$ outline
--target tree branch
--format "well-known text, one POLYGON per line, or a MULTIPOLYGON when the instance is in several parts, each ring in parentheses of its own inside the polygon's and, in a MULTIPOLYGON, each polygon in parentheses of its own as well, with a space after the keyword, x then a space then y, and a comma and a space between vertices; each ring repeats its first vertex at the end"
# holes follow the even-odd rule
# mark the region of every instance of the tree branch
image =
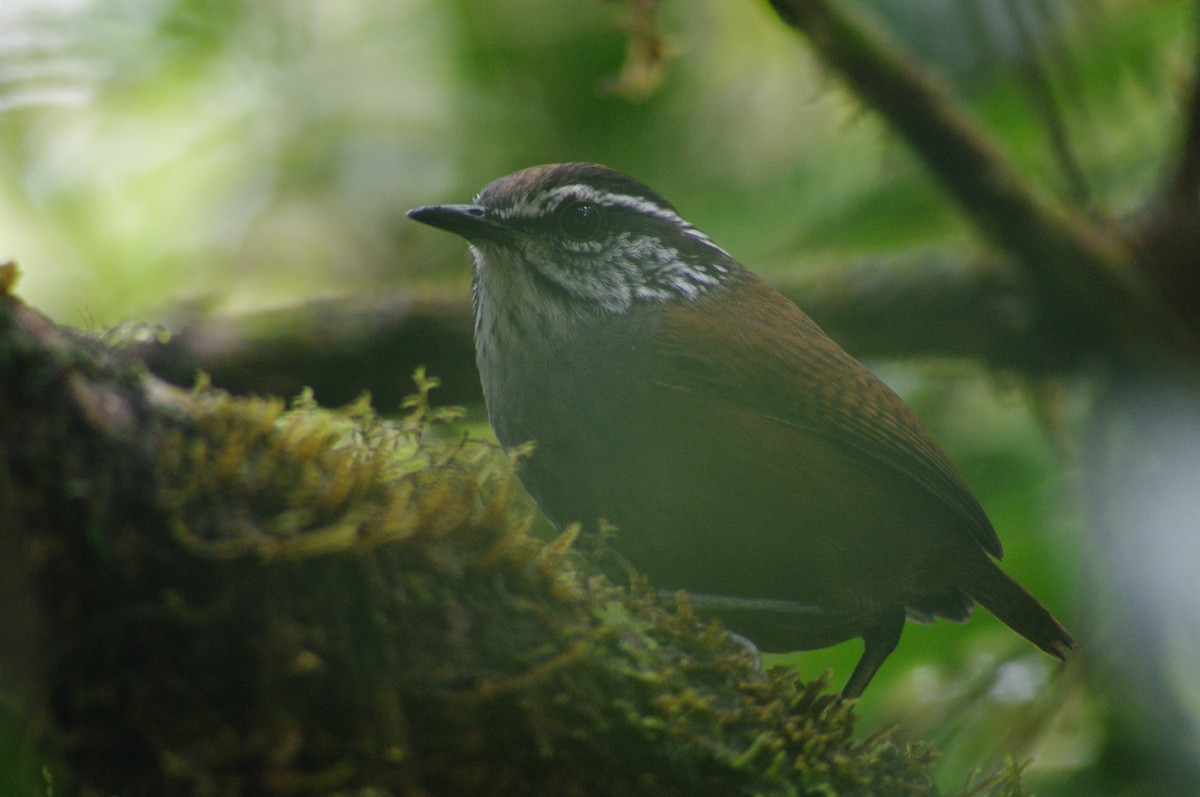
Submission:
POLYGON ((1088 341, 1079 337, 1054 314, 1044 312, 1010 264, 992 259, 965 265, 958 257, 930 257, 911 262, 867 261, 812 273, 777 285, 778 289, 800 306, 848 351, 861 358, 889 358, 948 357, 972 359, 987 367, 1032 376, 1072 373, 1089 360, 1088 341))
POLYGON ((1066 317, 1073 317, 1079 334, 1095 338, 1114 355, 1138 356, 1166 341, 1178 342, 1179 334, 1168 315, 1161 311, 1159 296, 1136 276, 1124 239, 1073 214, 1043 202, 974 123, 960 111, 937 81, 881 35, 850 16, 829 0, 772 0, 772 5, 783 20, 805 34, 821 59, 841 74, 868 105, 878 110, 907 142, 967 212, 971 220, 993 244, 1012 256, 1040 299, 1066 317))
MULTIPOLYGON (((52 777, 56 792, 94 794, 419 795, 634 794, 753 794, 935 795, 930 752, 878 733, 861 740, 853 734, 853 706, 783 667, 760 673, 741 647, 691 613, 684 598, 668 610, 647 589, 619 591, 572 551, 570 535, 547 547, 527 536, 508 461, 484 444, 423 433, 440 412, 426 403, 427 381, 400 424, 381 424, 364 404, 338 414, 268 398, 236 399, 214 390, 177 391, 114 357, 105 346, 53 324, 3 291, 11 283, 0 270, 0 553, 0 642, 20 633, 20 645, 0 645, 8 705, 39 711, 37 750, 54 749, 53 762, 21 762, 52 777)), ((1015 796, 1019 780, 1005 776, 969 792, 1015 796)))
MULTIPOLYGON (((344 404, 368 389, 379 408, 390 413, 411 390, 410 373, 422 364, 442 380, 439 399, 452 404, 476 404, 482 400, 475 364, 470 303, 466 289, 414 298, 404 292, 367 297, 344 297, 250 315, 205 317, 181 314, 167 324, 173 334, 166 343, 138 342, 124 346, 125 355, 144 360, 154 373, 178 385, 192 385, 199 371, 208 374, 215 384, 234 392, 292 396, 308 386, 325 405, 344 404)), ((998 369, 1032 375, 1072 372, 1087 359, 1089 340, 1034 301, 1023 279, 1009 264, 994 258, 966 265, 949 255, 907 262, 875 261, 847 264, 789 279, 776 285, 857 357, 872 358, 965 357, 998 369)))
POLYGON ((209 317, 183 311, 165 322, 172 335, 167 343, 145 342, 126 347, 127 354, 144 360, 153 372, 178 385, 192 385, 198 372, 206 372, 217 385, 237 393, 266 393, 291 397, 307 386, 324 405, 337 405, 351 401, 364 390, 370 390, 376 406, 390 413, 411 390, 411 375, 418 366, 425 365, 442 380, 438 399, 454 405, 478 401, 481 389, 474 361, 472 314, 466 287, 459 291, 413 293, 407 292, 325 299, 291 307, 246 315, 209 317))

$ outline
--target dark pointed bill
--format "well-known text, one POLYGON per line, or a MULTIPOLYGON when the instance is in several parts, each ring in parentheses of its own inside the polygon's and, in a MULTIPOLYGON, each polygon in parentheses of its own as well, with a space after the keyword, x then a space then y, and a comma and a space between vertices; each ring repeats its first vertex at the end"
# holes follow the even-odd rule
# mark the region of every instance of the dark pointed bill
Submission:
POLYGON ((457 234, 471 242, 490 241, 500 243, 511 241, 517 235, 512 228, 489 217, 484 207, 477 205, 458 204, 460 205, 434 205, 418 207, 408 212, 408 217, 425 224, 457 234))

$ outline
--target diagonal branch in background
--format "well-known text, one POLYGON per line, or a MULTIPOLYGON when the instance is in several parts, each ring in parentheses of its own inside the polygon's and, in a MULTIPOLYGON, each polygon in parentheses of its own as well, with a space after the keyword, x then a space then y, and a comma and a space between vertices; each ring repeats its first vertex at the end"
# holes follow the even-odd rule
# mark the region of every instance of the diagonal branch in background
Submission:
POLYGON ((968 214, 971 220, 996 247, 1013 256, 1040 300, 1077 324, 1080 335, 1089 337, 1111 357, 1137 358, 1166 344, 1181 342, 1174 318, 1162 311, 1159 294, 1137 275, 1129 248, 1119 234, 1041 200, 979 127, 958 108, 941 85, 894 44, 828 0, 770 0, 775 11, 788 24, 804 33, 823 62, 840 72, 864 102, 881 113, 903 137, 968 214))

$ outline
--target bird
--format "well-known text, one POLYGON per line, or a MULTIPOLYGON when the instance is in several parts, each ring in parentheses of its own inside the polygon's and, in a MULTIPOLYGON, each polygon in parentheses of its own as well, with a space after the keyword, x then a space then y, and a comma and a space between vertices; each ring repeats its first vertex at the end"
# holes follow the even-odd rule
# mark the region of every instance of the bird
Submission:
POLYGON ((729 628, 768 652, 814 650, 860 637, 863 651, 840 694, 857 699, 899 642, 906 620, 965 622, 976 601, 1021 636, 1060 661, 1073 646, 1072 637, 1046 607, 996 565, 1003 549, 992 524, 948 457, 901 398, 835 342, 801 310, 682 217, 664 197, 632 177, 597 163, 563 163, 533 166, 490 182, 470 204, 428 205, 409 210, 408 217, 465 238, 473 259, 472 299, 476 356, 489 422, 504 449, 532 443, 532 452, 518 462, 520 480, 554 527, 614 525, 612 547, 659 589, 685 591, 729 628))

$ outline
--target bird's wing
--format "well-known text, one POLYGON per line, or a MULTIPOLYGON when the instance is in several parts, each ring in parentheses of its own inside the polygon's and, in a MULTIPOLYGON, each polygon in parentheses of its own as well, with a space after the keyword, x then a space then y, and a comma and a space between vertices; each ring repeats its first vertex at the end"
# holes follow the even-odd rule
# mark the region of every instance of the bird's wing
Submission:
POLYGON ((1001 557, 1001 543, 981 506, 962 480, 952 463, 906 404, 894 392, 829 338, 809 317, 751 273, 747 273, 731 290, 738 300, 735 308, 729 300, 731 291, 715 291, 696 301, 667 303, 662 331, 664 359, 654 378, 675 389, 700 391, 711 397, 720 396, 745 409, 832 439, 909 477, 967 520, 973 537, 991 556, 1001 557), (718 364, 703 355, 718 350, 726 354, 718 364))

